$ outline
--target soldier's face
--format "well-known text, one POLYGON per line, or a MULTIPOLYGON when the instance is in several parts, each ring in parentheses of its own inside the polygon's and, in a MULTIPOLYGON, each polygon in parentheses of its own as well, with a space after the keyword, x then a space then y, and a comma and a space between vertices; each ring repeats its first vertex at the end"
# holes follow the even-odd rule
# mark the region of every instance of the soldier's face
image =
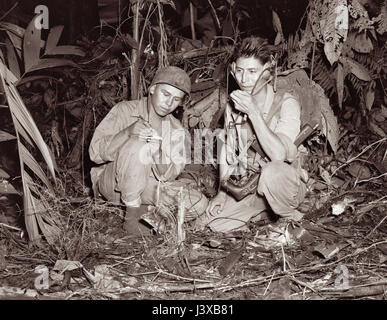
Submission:
MULTIPOLYGON (((251 93, 254 87, 262 72, 266 67, 266 65, 262 64, 257 58, 253 57, 239 57, 236 61, 232 63, 232 72, 241 90, 246 92, 251 93)), ((258 88, 258 85, 255 87, 258 88)))
POLYGON ((173 86, 166 84, 156 84, 150 88, 151 102, 155 111, 159 116, 163 117, 169 114, 175 110, 178 106, 182 104, 185 93, 181 90, 173 86))

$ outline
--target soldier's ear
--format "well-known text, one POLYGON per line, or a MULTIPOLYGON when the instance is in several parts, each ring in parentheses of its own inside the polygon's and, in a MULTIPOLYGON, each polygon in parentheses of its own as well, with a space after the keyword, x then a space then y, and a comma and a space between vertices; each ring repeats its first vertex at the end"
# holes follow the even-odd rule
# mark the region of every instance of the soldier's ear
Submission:
POLYGON ((271 60, 270 62, 266 62, 263 67, 263 73, 261 77, 264 80, 266 80, 270 78, 271 73, 273 69, 272 67, 271 60))
POLYGON ((234 62, 232 62, 231 65, 230 71, 234 78, 235 78, 236 63, 234 62))
POLYGON ((270 69, 272 65, 271 62, 271 61, 267 62, 266 62, 263 67, 262 70, 269 69, 270 69))
POLYGON ((149 93, 153 95, 155 91, 156 85, 152 85, 149 89, 149 93))

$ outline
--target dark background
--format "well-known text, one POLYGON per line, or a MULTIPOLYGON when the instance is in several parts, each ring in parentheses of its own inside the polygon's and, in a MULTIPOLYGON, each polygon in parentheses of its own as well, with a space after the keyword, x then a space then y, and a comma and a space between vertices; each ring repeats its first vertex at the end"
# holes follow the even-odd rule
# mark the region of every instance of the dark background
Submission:
MULTIPOLYGON (((7 17, 6 21, 14 23, 24 27, 30 22, 37 5, 46 5, 49 10, 49 25, 64 25, 64 32, 61 40, 67 43, 74 43, 82 35, 93 33, 93 27, 98 27, 100 23, 98 0, 25 0, 21 1, 11 0, 0 0, 0 17, 6 12, 18 1, 18 4, 7 17)), ((234 12, 240 12, 239 28, 242 33, 254 34, 265 37, 273 42, 275 35, 272 25, 272 10, 276 11, 280 18, 285 36, 296 31, 307 6, 309 0, 239 0, 234 3, 234 12)), ((184 19, 184 11, 189 5, 189 0, 175 0, 176 10, 168 5, 164 5, 164 16, 171 27, 190 38, 190 27, 184 19)), ((210 10, 207 0, 193 0, 197 13, 198 23, 196 27, 200 38, 203 26, 200 22, 210 10)), ((219 8, 228 3, 224 0, 212 0, 213 7, 219 8)), ((100 4, 107 1, 110 6, 115 6, 118 12, 118 0, 100 0, 100 4)), ((217 11, 220 19, 226 19, 227 7, 217 11)), ((127 13, 124 9, 128 1, 122 0, 121 5, 122 18, 127 17, 127 13)), ((131 26, 127 25, 122 26, 130 30, 131 26)), ((207 23, 206 28, 210 28, 207 23)))

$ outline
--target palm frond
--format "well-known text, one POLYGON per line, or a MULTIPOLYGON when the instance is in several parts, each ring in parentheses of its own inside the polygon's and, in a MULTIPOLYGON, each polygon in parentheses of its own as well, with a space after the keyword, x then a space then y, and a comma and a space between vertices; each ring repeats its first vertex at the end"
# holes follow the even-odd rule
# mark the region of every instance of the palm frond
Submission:
POLYGON ((48 242, 57 235, 58 229, 45 220, 41 216, 42 212, 48 211, 47 204, 40 199, 38 190, 33 187, 33 180, 26 170, 26 165, 44 183, 50 193, 54 191, 46 175, 38 163, 33 157, 23 143, 21 137, 29 144, 33 147, 37 147, 40 151, 55 182, 54 161, 49 150, 40 133, 32 117, 23 102, 15 86, 16 78, 4 64, 0 60, 0 75, 2 87, 6 97, 15 128, 18 147, 24 198, 24 205, 25 223, 30 240, 34 242, 40 239, 39 227, 48 242))

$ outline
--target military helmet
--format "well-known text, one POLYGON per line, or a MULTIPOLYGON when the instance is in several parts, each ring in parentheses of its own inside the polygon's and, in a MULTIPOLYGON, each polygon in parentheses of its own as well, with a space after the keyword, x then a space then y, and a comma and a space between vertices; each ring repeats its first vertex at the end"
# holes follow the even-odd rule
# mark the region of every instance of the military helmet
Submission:
POLYGON ((164 67, 158 70, 155 75, 150 86, 163 83, 168 84, 177 88, 184 92, 188 95, 190 95, 191 87, 191 81, 187 73, 182 69, 178 67, 172 66, 167 66, 169 67, 164 67))

